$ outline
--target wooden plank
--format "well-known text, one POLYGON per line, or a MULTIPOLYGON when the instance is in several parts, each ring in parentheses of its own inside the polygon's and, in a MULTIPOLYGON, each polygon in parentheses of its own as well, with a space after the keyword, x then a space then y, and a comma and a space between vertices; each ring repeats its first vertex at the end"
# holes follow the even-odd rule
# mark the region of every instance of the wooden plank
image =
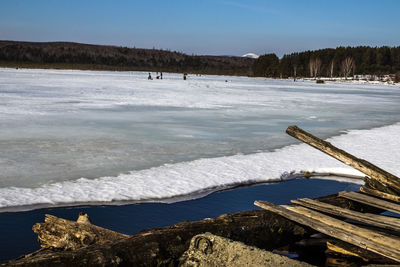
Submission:
POLYGON ((348 165, 358 170, 367 175, 373 179, 377 180, 382 183, 389 186, 395 190, 400 193, 400 179, 394 175, 380 168, 365 160, 356 157, 334 146, 330 143, 322 140, 318 138, 303 130, 296 126, 289 126, 286 131, 286 133, 299 140, 306 143, 315 148, 323 152, 348 165))
POLYGON ((368 188, 364 187, 361 187, 360 190, 361 192, 374 196, 389 200, 391 201, 400 203, 400 196, 398 196, 391 194, 368 188))
POLYGON ((359 227, 311 210, 301 207, 292 207, 288 206, 284 207, 263 201, 255 201, 255 205, 278 214, 284 217, 299 223, 310 227, 320 232, 368 250, 376 253, 396 261, 400 263, 400 239, 399 237, 383 235, 375 231, 359 227))
POLYGON ((314 220, 318 220, 326 225, 344 230, 349 232, 349 234, 354 234, 365 238, 373 242, 396 250, 400 255, 400 237, 387 234, 357 226, 331 217, 323 214, 303 207, 297 206, 288 206, 287 209, 306 216, 314 220))
POLYGON ((303 206, 319 211, 346 218, 361 222, 370 225, 381 228, 400 232, 400 219, 391 217, 373 214, 354 211, 336 206, 307 198, 295 200, 290 201, 295 204, 303 206))
POLYGON ((336 240, 331 240, 326 243, 327 249, 326 253, 331 255, 331 252, 351 256, 359 257, 366 261, 374 262, 379 263, 384 263, 386 264, 397 263, 393 261, 375 253, 361 248, 342 241, 340 240, 334 239, 336 240))
POLYGON ((362 259, 365 261, 369 261, 369 259, 365 257, 364 257, 358 253, 342 247, 343 246, 338 246, 338 245, 331 242, 327 242, 326 245, 327 245, 327 249, 335 253, 342 254, 348 256, 357 257, 362 259))
POLYGON ((350 191, 344 191, 338 193, 338 196, 365 204, 371 206, 400 214, 400 205, 390 202, 383 200, 367 195, 350 191))

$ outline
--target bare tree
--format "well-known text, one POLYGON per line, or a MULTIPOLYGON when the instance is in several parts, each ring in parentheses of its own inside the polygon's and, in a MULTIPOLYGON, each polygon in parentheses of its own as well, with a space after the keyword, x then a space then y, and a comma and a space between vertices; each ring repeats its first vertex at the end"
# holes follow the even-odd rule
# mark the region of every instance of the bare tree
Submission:
POLYGON ((310 59, 309 64, 310 77, 314 77, 314 69, 315 61, 314 59, 310 59))
POLYGON ((334 64, 334 60, 332 60, 329 66, 329 73, 331 79, 333 76, 334 64))
POLYGON ((315 67, 314 65, 315 69, 314 68, 315 79, 318 75, 319 76, 321 70, 322 62, 320 59, 321 58, 316 58, 315 61, 315 67))
POLYGON ((309 65, 310 71, 310 76, 316 78, 319 74, 321 69, 322 63, 322 61, 318 58, 313 58, 315 59, 310 59, 309 65))
POLYGON ((297 75, 297 64, 294 64, 293 67, 293 71, 294 81, 296 81, 297 75))
POLYGON ((354 74, 355 64, 354 59, 351 57, 346 57, 343 61, 341 66, 342 72, 346 80, 347 80, 347 77, 353 72, 354 74))

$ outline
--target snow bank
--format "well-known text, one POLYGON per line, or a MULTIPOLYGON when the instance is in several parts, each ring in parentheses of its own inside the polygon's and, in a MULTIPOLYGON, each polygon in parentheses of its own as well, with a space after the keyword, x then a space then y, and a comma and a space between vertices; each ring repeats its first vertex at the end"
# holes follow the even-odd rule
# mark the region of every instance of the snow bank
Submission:
MULTIPOLYGON (((210 192, 239 185, 266 182, 279 182, 300 177, 304 171, 326 174, 331 173, 363 178, 363 174, 304 144, 287 146, 271 152, 203 159, 175 164, 167 164, 162 166, 140 171, 135 171, 115 177, 104 177, 96 179, 90 179, 82 178, 75 181, 71 181, 49 184, 36 188, 21 188, 13 187, 0 189, 0 211, 25 210, 39 207, 60 206, 97 203, 116 204, 120 201, 143 202, 169 202, 180 197, 189 198, 203 195, 210 192)), ((339 136, 331 138, 328 141, 356 156, 367 160, 396 175, 400 175, 400 166, 398 162, 400 155, 400 141, 398 137, 400 130, 400 124, 397 124, 368 130, 353 130, 339 136)))

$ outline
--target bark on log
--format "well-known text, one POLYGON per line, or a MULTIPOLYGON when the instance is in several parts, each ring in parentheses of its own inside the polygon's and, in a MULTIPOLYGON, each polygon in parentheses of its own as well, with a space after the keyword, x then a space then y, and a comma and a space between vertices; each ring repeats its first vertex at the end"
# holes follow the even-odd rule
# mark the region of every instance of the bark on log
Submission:
POLYGON ((398 249, 400 246, 400 237, 386 235, 371 230, 358 227, 342 221, 302 207, 287 206, 283 207, 263 201, 256 201, 255 205, 278 214, 289 219, 310 227, 322 233, 363 248, 379 254, 400 263, 400 252, 398 249))
POLYGON ((38 235, 38 239, 41 244, 41 247, 46 248, 50 247, 68 250, 73 250, 93 244, 101 244, 106 242, 118 240, 122 238, 126 238, 129 236, 93 225, 89 220, 87 214, 80 214, 76 222, 71 221, 46 214, 44 223, 38 223, 33 226, 33 231, 38 235))
POLYGON ((304 228, 273 213, 261 210, 243 212, 223 215, 218 218, 192 222, 185 222, 159 229, 151 229, 129 237, 115 241, 102 244, 95 244, 72 251, 47 250, 30 256, 8 262, 0 266, 103 266, 108 265, 153 266, 166 266, 178 263, 179 258, 189 246, 191 238, 198 234, 208 232, 263 249, 270 250, 280 247, 290 242, 295 242, 304 238, 307 232, 304 228))
POLYGON ((356 157, 334 146, 330 143, 322 140, 301 129, 296 126, 289 126, 286 131, 286 133, 298 139, 323 152, 348 165, 358 170, 372 178, 388 186, 394 190, 400 195, 400 179, 394 175, 380 168, 365 160, 356 157))
POLYGON ((388 186, 385 185, 378 181, 366 176, 365 178, 364 176, 364 181, 365 187, 375 190, 376 190, 390 194, 395 195, 397 194, 397 192, 388 186))

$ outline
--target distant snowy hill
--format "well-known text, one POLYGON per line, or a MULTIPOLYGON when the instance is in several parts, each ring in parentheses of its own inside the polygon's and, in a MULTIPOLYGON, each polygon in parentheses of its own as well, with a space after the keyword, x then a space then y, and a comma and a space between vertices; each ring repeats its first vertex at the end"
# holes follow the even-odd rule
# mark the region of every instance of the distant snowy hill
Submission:
POLYGON ((253 58, 256 59, 260 57, 256 54, 252 53, 248 53, 241 56, 244 57, 249 58, 253 58))

